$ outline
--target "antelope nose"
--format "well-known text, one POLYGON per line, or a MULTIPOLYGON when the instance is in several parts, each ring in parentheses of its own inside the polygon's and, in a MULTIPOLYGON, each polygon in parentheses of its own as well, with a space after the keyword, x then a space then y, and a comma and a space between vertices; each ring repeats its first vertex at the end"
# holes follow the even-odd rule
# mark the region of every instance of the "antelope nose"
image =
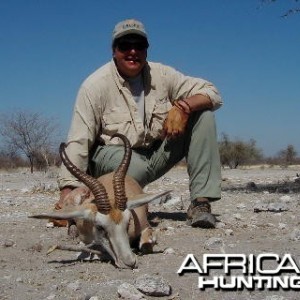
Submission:
POLYGON ((138 265, 137 256, 135 254, 131 254, 133 255, 128 256, 128 258, 124 260, 124 263, 128 269, 129 268, 134 269, 138 267, 138 265))

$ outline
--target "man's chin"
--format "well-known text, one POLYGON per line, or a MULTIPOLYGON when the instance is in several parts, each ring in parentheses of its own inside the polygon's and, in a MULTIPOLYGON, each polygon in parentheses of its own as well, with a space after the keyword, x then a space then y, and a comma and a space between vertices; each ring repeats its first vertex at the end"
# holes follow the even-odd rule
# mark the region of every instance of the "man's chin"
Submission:
POLYGON ((119 65, 119 69, 118 67, 120 73, 127 77, 135 77, 139 75, 143 68, 143 64, 141 62, 135 61, 131 61, 127 60, 129 61, 123 61, 123 63, 119 65))
POLYGON ((141 71, 141 70, 140 66, 136 67, 137 66, 128 66, 130 67, 126 68, 126 72, 127 76, 132 77, 134 77, 138 75, 141 71))

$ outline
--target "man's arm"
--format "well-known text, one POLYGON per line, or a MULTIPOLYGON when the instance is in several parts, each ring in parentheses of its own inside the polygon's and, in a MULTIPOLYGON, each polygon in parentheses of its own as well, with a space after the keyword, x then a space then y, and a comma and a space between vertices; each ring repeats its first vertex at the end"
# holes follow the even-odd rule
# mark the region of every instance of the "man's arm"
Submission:
POLYGON ((183 108, 186 112, 190 113, 196 111, 200 111, 209 109, 209 110, 213 109, 213 104, 211 100, 208 96, 200 94, 198 94, 193 96, 179 100, 178 102, 183 108))
MULTIPOLYGON (((67 154, 72 163, 78 167, 82 171, 86 172, 89 160, 89 152, 94 143, 98 131, 100 127, 100 118, 95 108, 95 96, 83 86, 82 86, 79 91, 76 101, 72 120, 68 136, 68 145, 66 149, 67 154)), ((81 184, 66 168, 62 163, 60 174, 58 180, 59 187, 61 191, 61 198, 64 198, 73 188, 81 186, 81 184)))
POLYGON ((163 73, 164 81, 166 85, 169 92, 169 96, 171 100, 187 99, 193 111, 208 109, 215 110, 222 106, 223 102, 220 95, 218 90, 214 84, 206 80, 205 79, 187 76, 177 71, 173 68, 168 66, 163 66, 163 73))
POLYGON ((189 117, 192 112, 205 110, 209 109, 210 111, 213 107, 212 102, 208 96, 202 95, 196 95, 179 100, 173 102, 173 106, 169 112, 165 121, 163 131, 163 137, 171 138, 175 138, 180 135, 184 133, 186 128, 189 117))
POLYGON ((218 109, 222 104, 222 100, 217 89, 212 83, 200 78, 197 78, 186 76, 167 66, 166 77, 167 85, 169 86, 170 96, 174 99, 172 102, 173 106, 168 114, 164 124, 164 136, 162 137, 172 138, 176 137, 184 133, 190 114, 195 111, 212 110, 218 109))

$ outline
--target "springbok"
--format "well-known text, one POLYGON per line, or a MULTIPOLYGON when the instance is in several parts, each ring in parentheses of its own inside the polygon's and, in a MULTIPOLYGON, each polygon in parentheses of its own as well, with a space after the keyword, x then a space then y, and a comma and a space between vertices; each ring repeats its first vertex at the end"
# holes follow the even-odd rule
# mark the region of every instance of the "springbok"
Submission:
MULTIPOLYGON (((59 150, 62 161, 68 170, 78 179, 86 185, 86 187, 80 187, 75 189, 69 193, 66 199, 66 203, 61 210, 37 215, 29 216, 33 218, 43 219, 50 218, 61 220, 71 220, 75 222, 80 239, 86 246, 75 249, 93 253, 108 253, 117 267, 126 267, 133 268, 137 267, 137 259, 130 246, 131 244, 139 239, 139 249, 143 252, 152 252, 153 246, 156 242, 156 238, 152 228, 149 224, 147 218, 149 202, 166 195, 171 191, 166 191, 156 195, 145 194, 136 180, 126 174, 130 163, 132 151, 130 144, 127 138, 120 134, 114 134, 111 138, 118 137, 123 141, 125 149, 123 158, 119 166, 116 171, 102 176, 97 179, 81 171, 71 162, 66 153, 65 149, 67 145, 62 143, 59 150)), ((59 249, 73 250, 72 246, 66 246, 59 249)))

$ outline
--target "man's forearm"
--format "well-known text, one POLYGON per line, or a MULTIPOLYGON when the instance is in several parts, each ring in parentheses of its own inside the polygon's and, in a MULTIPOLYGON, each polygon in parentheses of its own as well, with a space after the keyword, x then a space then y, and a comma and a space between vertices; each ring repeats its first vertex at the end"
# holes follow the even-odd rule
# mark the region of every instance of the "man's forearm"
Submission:
POLYGON ((185 111, 190 112, 205 110, 214 108, 213 107, 213 104, 211 100, 208 96, 199 94, 193 96, 179 100, 181 105, 185 108, 185 111))

